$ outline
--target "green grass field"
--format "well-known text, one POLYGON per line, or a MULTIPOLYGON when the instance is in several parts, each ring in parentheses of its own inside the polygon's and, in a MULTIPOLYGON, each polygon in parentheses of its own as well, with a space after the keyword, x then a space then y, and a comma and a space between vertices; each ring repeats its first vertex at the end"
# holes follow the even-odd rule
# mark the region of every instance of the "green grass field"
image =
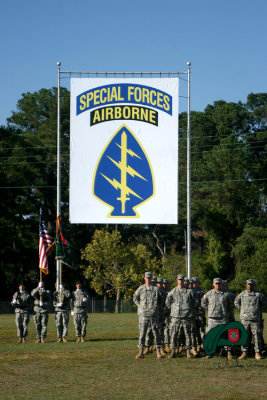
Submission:
MULTIPOLYGON (((68 343, 56 343, 56 331, 54 317, 51 313, 49 320, 47 343, 43 344, 35 344, 35 328, 31 318, 29 328, 29 334, 26 344, 17 344, 15 321, 15 315, 0 315, 0 399, 46 399, 64 399, 71 400, 82 399, 117 400, 152 399, 227 399, 231 400, 250 399, 267 399, 267 358, 257 361, 253 358, 239 362, 237 369, 235 360, 229 362, 226 368, 226 358, 221 359, 220 367, 217 369, 217 356, 208 360, 203 357, 195 359, 186 359, 184 354, 181 358, 171 359, 157 359, 154 353, 141 360, 136 360, 138 337, 138 319, 136 314, 89 314, 86 343, 75 343, 75 335, 71 317, 68 343)), ((263 334, 267 340, 267 328, 263 334)))

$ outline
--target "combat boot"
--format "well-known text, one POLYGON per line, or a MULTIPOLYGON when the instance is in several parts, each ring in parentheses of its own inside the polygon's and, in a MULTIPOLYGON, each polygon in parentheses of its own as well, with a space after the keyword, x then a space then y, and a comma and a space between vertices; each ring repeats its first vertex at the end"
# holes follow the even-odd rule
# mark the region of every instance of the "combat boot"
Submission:
POLYGON ((193 356, 197 356, 198 354, 195 347, 192 347, 191 351, 190 352, 193 356))
POLYGON ((156 352, 158 360, 160 358, 162 358, 161 351, 160 353, 160 348, 156 348, 156 352))
POLYGON ((81 338, 82 337, 78 336, 76 342, 81 342, 81 338))
POLYGON ((64 343, 67 343, 67 338, 66 337, 62 337, 64 338, 62 339, 64 343))
POLYGON ((144 357, 144 350, 145 349, 141 348, 140 347, 138 355, 134 358, 136 359, 143 359, 144 357))
POLYGON ((80 341, 84 343, 85 341, 85 337, 83 335, 80 340, 80 341))
POLYGON ((150 351, 149 352, 149 347, 145 347, 144 352, 143 350, 143 355, 147 355, 150 351))
POLYGON ((227 358, 228 360, 232 360, 233 358, 231 351, 227 351, 227 358))
POLYGON ((256 352, 255 355, 255 359, 258 360, 262 359, 262 358, 259 352, 256 352))
POLYGON ((171 353, 168 357, 169 359, 174 358, 176 358, 176 352, 174 348, 173 350, 172 348, 171 353))
POLYGON ((248 355, 247 357, 247 352, 242 352, 242 354, 239 358, 239 360, 242 360, 247 359, 248 355))
POLYGON ((57 340, 57 344, 58 343, 62 342, 62 338, 58 338, 57 340))

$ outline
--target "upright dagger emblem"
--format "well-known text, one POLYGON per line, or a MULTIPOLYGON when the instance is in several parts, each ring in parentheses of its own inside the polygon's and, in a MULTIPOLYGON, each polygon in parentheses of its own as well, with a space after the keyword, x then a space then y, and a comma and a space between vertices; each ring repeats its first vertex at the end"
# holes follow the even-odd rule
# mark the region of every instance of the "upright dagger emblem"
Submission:
POLYGON ((93 195, 112 208, 108 217, 139 217, 134 208, 149 200, 154 194, 154 182, 152 168, 149 160, 141 144, 135 136, 126 125, 122 125, 119 129, 112 137, 105 148, 98 161, 95 171, 93 183, 93 195))

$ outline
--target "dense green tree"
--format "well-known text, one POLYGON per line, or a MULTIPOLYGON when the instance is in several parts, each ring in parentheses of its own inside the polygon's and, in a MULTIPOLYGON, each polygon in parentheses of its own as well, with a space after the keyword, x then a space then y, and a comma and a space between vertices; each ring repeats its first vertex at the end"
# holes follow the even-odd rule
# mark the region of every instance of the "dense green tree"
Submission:
POLYGON ((134 288, 138 286, 143 279, 145 270, 152 270, 154 271, 158 269, 158 261, 154 258, 152 258, 150 253, 142 243, 134 247, 127 246, 122 240, 121 233, 115 229, 111 233, 106 230, 96 230, 91 241, 82 252, 82 258, 88 262, 83 268, 85 277, 90 280, 91 285, 97 294, 101 295, 108 294, 111 296, 116 294, 116 304, 115 311, 118 312, 119 308, 119 302, 122 295, 127 299, 132 295, 134 288))

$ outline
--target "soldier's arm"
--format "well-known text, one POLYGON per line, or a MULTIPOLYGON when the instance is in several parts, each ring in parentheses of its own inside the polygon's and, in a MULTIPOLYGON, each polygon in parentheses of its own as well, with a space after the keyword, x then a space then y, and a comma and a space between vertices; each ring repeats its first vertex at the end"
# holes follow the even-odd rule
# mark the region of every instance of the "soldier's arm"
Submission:
POLYGON ((12 306, 16 306, 18 297, 18 292, 16 292, 13 296, 11 303, 12 306))
POLYGON ((134 294, 133 296, 133 300, 136 305, 139 305, 140 303, 140 291, 141 290, 137 289, 134 294))
POLYGON ((172 299, 172 294, 173 293, 169 292, 166 298, 165 304, 167 308, 170 308, 171 307, 172 299))
POLYGON ((206 309, 208 308, 208 304, 209 302, 207 294, 204 294, 204 295, 201 300, 201 306, 206 309))
POLYGON ((33 289, 31 293, 31 296, 35 298, 39 298, 40 296, 39 288, 38 287, 34 289, 33 289))
POLYGON ((240 311, 241 305, 241 294, 238 294, 235 299, 234 301, 234 305, 237 310, 240 311))

